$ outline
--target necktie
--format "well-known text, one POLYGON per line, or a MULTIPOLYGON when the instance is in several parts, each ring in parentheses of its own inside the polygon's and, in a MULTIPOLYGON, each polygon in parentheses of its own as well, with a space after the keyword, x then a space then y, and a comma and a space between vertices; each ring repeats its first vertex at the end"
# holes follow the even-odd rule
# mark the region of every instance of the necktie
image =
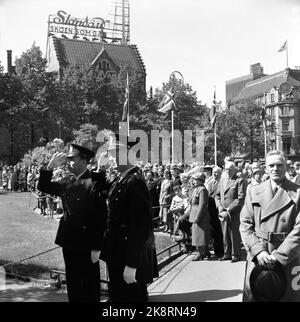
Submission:
POLYGON ((279 188, 278 189, 278 185, 275 185, 275 186, 273 190, 273 198, 275 196, 279 188))

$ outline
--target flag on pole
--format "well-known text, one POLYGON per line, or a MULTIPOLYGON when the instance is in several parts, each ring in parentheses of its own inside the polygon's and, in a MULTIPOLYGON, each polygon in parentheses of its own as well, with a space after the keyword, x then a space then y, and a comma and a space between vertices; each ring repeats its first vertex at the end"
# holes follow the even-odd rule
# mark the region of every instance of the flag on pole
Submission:
POLYGON ((282 45, 278 51, 278 52, 282 52, 286 50, 287 50, 287 40, 286 40, 283 45, 282 45))
POLYGON ((216 88, 214 91, 214 97, 213 102, 210 112, 210 114, 211 128, 213 129, 215 127, 216 119, 216 88))
POLYGON ((266 125, 266 94, 264 94, 264 98, 262 106, 261 115, 261 119, 263 123, 264 128, 266 125))
POLYGON ((175 103, 173 99, 174 94, 171 88, 165 95, 163 99, 160 103, 158 107, 159 107, 158 111, 162 113, 167 113, 175 107, 175 103))
POLYGON ((128 114, 129 108, 128 110, 129 100, 129 83, 128 72, 127 75, 127 80, 125 92, 125 98, 123 107, 122 122, 127 121, 125 120, 130 121, 128 120, 127 119, 128 114))

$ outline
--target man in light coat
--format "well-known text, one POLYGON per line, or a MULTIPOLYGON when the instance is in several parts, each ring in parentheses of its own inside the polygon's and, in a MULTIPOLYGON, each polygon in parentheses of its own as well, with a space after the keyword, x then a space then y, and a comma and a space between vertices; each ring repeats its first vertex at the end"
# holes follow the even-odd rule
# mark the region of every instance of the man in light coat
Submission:
POLYGON ((278 262, 283 265, 288 282, 285 294, 281 299, 283 301, 300 301, 300 283, 299 285, 300 274, 300 187, 286 178, 286 160, 282 152, 275 150, 268 153, 266 157, 266 166, 270 179, 249 189, 240 217, 241 222, 240 229, 242 240, 248 253, 245 277, 243 301, 257 301, 251 290, 249 281, 251 272, 256 265, 260 265, 270 269, 278 262))

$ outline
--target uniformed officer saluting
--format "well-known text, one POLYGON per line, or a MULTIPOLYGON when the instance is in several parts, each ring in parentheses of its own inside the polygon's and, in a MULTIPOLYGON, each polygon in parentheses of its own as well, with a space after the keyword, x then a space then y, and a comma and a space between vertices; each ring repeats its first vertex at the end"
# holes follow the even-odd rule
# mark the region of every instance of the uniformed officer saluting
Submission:
POLYGON ((116 139, 108 145, 108 154, 115 159, 118 169, 119 175, 112 185, 108 195, 109 214, 108 227, 105 237, 104 246, 101 257, 107 264, 110 283, 109 292, 111 302, 144 302, 148 300, 147 283, 153 282, 153 277, 157 276, 157 265, 152 222, 151 205, 149 193, 144 179, 137 168, 128 163, 121 166, 119 158, 121 154, 128 160, 128 148, 136 144, 136 142, 128 142, 128 137, 122 138, 116 135, 116 139), (127 143, 122 144, 123 141, 127 143))
POLYGON ((81 146, 74 144, 70 144, 69 154, 59 153, 55 153, 49 163, 47 169, 41 169, 38 186, 38 190, 61 197, 63 205, 64 213, 60 221, 55 242, 62 247, 65 264, 68 297, 70 302, 100 302, 100 279, 99 258, 102 247, 107 215, 107 211, 105 199, 101 195, 102 188, 105 184, 105 173, 100 173, 96 174, 96 180, 93 179, 93 174, 87 170, 87 165, 89 161, 94 155, 93 151, 81 146), (54 168, 65 163, 67 160, 70 172, 75 176, 68 183, 51 182, 52 174, 54 168))

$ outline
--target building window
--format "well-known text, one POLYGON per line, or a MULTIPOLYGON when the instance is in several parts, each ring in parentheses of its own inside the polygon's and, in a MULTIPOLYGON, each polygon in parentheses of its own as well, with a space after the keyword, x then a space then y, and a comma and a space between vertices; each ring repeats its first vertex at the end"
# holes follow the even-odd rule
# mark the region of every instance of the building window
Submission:
POLYGON ((289 131, 289 120, 282 120, 282 131, 289 131))
POLYGON ((110 68, 110 64, 108 62, 106 65, 106 69, 109 70, 110 68))
POLYGON ((289 114, 289 106, 283 106, 283 115, 284 115, 288 116, 289 114))
POLYGON ((272 107, 268 108, 267 107, 266 112, 267 114, 273 117, 274 115, 274 108, 272 107))
POLYGON ((274 103, 275 101, 275 94, 273 93, 271 93, 270 98, 271 103, 274 103))
POLYGON ((284 141, 283 144, 283 152, 287 155, 291 154, 290 153, 291 143, 290 141, 284 141))

